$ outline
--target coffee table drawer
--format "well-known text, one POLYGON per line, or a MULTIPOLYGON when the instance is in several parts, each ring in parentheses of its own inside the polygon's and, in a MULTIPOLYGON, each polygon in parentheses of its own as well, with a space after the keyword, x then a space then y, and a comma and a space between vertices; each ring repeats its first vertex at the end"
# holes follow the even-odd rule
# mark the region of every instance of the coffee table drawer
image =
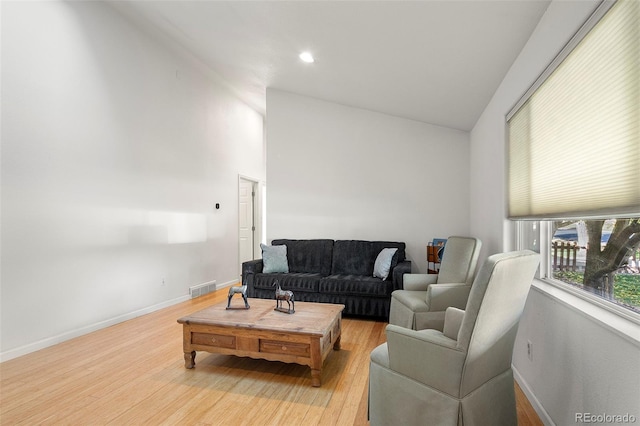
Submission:
POLYGON ((283 342, 279 341, 260 340, 260 352, 280 354, 286 354, 299 356, 310 357, 310 345, 302 343, 283 342))
POLYGON ((193 332, 191 338, 192 344, 201 345, 224 348, 235 349, 236 347, 236 338, 233 336, 214 334, 205 333, 201 333, 193 332))

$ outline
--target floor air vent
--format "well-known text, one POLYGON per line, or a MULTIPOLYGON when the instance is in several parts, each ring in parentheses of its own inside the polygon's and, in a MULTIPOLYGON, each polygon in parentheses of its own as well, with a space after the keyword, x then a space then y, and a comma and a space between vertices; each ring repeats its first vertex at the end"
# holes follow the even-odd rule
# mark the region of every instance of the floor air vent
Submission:
POLYGON ((216 280, 209 282, 190 287, 189 289, 189 293, 192 298, 198 297, 207 294, 216 290, 216 280))

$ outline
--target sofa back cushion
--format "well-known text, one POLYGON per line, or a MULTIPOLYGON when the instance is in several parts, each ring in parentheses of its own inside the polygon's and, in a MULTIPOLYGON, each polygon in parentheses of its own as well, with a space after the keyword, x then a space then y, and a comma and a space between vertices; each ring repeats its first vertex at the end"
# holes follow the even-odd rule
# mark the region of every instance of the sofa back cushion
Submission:
POLYGON ((383 248, 397 248, 398 250, 392 261, 391 268, 395 267, 399 261, 405 261, 405 243, 397 242, 373 241, 347 240, 336 240, 334 244, 332 272, 333 275, 350 275, 373 276, 374 267, 375 261, 378 255, 383 248))
POLYGON ((332 275, 350 275, 373 276, 373 266, 376 258, 372 260, 373 247, 371 241, 345 240, 337 240, 334 244, 332 270, 332 275))
POLYGON ((282 239, 272 240, 272 245, 287 245, 287 257, 289 268, 289 272, 296 273, 318 273, 325 277, 331 273, 332 257, 334 241, 327 239, 303 240, 282 239))

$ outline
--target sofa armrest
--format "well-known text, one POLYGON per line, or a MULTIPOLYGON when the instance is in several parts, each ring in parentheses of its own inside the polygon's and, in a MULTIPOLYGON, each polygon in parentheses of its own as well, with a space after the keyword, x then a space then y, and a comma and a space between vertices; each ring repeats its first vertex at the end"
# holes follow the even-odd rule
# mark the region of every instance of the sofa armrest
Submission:
POLYGON ((393 269, 391 275, 392 276, 393 290, 403 289, 403 277, 405 273, 411 273, 411 261, 407 260, 398 263, 393 269))
POLYGON ((255 260, 247 261, 242 263, 242 271, 243 275, 246 273, 261 273, 263 270, 263 260, 261 259, 257 259, 255 260))
POLYGON ((242 263, 242 284, 247 285, 249 297, 253 295, 254 278, 255 274, 263 272, 263 259, 258 259, 256 260, 248 261, 242 263))

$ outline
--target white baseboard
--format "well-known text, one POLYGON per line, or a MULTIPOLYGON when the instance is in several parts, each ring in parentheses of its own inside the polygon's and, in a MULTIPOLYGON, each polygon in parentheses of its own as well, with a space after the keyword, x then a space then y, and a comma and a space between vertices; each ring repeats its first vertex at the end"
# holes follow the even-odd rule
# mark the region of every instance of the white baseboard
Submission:
POLYGON ((116 324, 165 308, 185 301, 190 300, 190 296, 186 295, 122 315, 73 330, 10 350, 0 353, 0 362, 4 362, 66 341, 116 324))
MULTIPOLYGON (((191 299, 190 295, 186 295, 135 311, 89 325, 54 336, 43 339, 36 342, 32 343, 0 353, 0 362, 4 362, 69 340, 122 322, 171 306, 191 299)), ((232 280, 224 283, 215 284, 216 290, 238 284, 242 280, 232 280)))
POLYGON ((216 290, 220 290, 220 289, 234 285, 235 285, 241 282, 241 279, 237 280, 235 280, 229 281, 224 283, 216 284, 216 290))
POLYGON ((521 375, 516 368, 512 364, 512 369, 514 374, 514 378, 531 404, 534 409, 545 426, 555 426, 555 424, 540 402, 532 391, 528 384, 521 375))

